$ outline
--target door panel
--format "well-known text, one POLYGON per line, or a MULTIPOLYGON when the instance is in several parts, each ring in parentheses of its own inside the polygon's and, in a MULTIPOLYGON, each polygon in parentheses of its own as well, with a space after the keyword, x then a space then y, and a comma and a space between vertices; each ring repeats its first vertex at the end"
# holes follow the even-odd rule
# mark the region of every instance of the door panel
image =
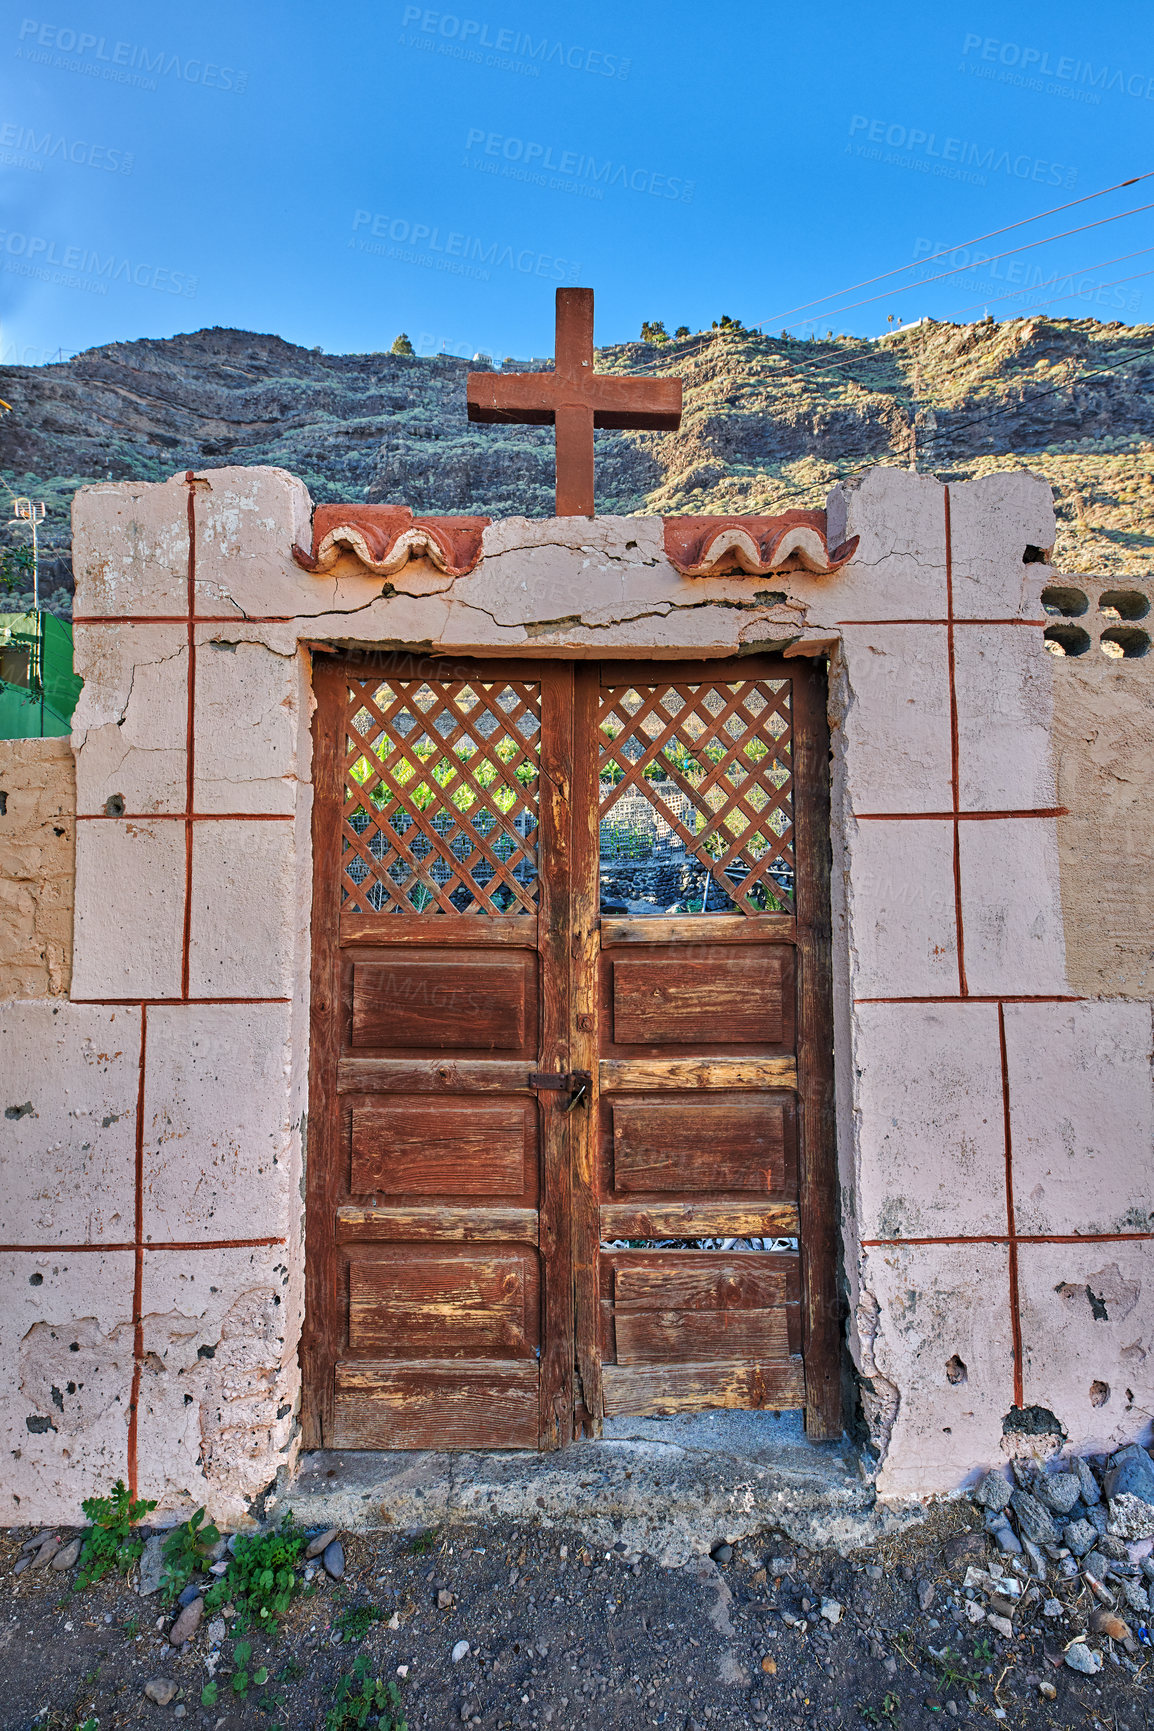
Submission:
POLYGON ((315 759, 313 969, 304 1444, 354 1448, 554 1447, 599 1429, 603 1415, 803 1406, 813 1435, 838 1430, 829 1067, 827 841, 822 801, 827 769, 820 673, 762 656, 702 664, 455 664, 387 656, 318 666, 315 759), (592 1078, 572 1111, 568 1076, 592 1078))

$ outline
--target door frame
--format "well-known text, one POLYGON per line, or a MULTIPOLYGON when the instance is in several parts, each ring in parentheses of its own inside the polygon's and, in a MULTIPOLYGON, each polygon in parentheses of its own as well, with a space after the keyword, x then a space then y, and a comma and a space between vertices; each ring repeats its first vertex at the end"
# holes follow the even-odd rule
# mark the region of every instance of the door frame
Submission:
MULTIPOLYGON (((324 1299, 336 1289, 337 1247, 332 1231, 307 1229, 324 1216, 339 1153, 337 1100, 325 1098, 325 1077, 335 1077, 339 1055, 340 923, 339 883, 344 796, 342 707, 335 693, 348 674, 387 668, 410 677, 530 677, 542 680, 542 736, 539 786, 540 862, 548 847, 551 870, 540 870, 536 946, 541 963, 542 1068, 597 1071, 597 1018, 578 1006, 596 1004, 600 941, 598 765, 596 748, 578 751, 578 741, 594 740, 602 669, 621 669, 652 684, 655 676, 719 678, 754 657, 716 657, 700 663, 632 656, 591 660, 465 657, 337 649, 314 661, 312 888, 309 1101, 306 1149, 305 1314, 300 1354, 302 1447, 324 1447, 326 1365, 334 1358, 335 1306, 324 1299)), ((829 738, 825 665, 758 655, 756 660, 792 682, 798 1109, 799 1238, 806 1431, 819 1441, 841 1435, 841 1320, 837 1290, 836 1177, 831 963, 829 738)), ((598 1275, 597 1113, 592 1109, 565 1114, 560 1099, 541 1096, 540 1248, 544 1280, 539 1447, 562 1447, 576 1436, 600 1434, 602 1412, 598 1275)))

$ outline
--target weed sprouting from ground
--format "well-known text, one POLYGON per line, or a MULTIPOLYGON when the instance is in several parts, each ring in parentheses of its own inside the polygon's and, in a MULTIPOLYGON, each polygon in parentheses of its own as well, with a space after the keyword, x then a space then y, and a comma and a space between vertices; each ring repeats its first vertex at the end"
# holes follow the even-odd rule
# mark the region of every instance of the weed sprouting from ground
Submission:
POLYGON ((238 1629, 256 1625, 268 1631, 277 1619, 284 1616, 300 1583, 294 1570, 307 1541, 305 1534, 296 1528, 291 1512, 286 1513, 279 1527, 253 1537, 240 1536, 233 1541, 234 1553, 228 1569, 205 1596, 205 1609, 210 1613, 229 1603, 236 1607, 238 1629))
POLYGON ((372 1678, 369 1660, 361 1654, 355 1662, 351 1673, 341 1677, 335 1687, 332 1706, 325 1718, 326 1731, 346 1731, 354 1726, 358 1731, 366 1725, 370 1717, 374 1718, 379 1731, 408 1731, 407 1720, 400 1714, 401 1698, 395 1682, 372 1678))
POLYGON ((101 1580, 112 1569, 127 1575, 138 1560, 143 1550, 143 1540, 132 1528, 158 1505, 154 1502, 133 1497, 121 1480, 116 1480, 111 1497, 96 1497, 85 1499, 82 1504, 83 1512, 93 1524, 84 1539, 73 1589, 79 1591, 101 1580))
POLYGON ((205 1509, 201 1507, 186 1521, 174 1528, 162 1546, 165 1565, 161 1580, 161 1588, 168 1602, 175 1600, 193 1575, 203 1567, 221 1535, 213 1522, 205 1522, 205 1509))

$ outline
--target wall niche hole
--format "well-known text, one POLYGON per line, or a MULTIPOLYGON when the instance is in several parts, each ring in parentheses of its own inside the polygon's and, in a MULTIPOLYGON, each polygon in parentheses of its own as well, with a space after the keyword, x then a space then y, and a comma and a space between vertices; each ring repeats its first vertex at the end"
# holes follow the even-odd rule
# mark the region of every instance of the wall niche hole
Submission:
POLYGON ((947 1380, 951 1385, 958 1385, 965 1384, 968 1379, 968 1368, 959 1355, 955 1354, 947 1362, 945 1369, 947 1380))
POLYGON ((1096 1408, 1102 1408, 1108 1403, 1111 1391, 1108 1383, 1100 1380, 1096 1380, 1091 1383, 1089 1393, 1090 1404, 1096 1408))
POLYGON ((1048 625, 1044 631, 1045 648, 1051 655, 1077 657, 1086 654, 1092 644, 1089 634, 1081 627, 1069 624, 1048 625))
POLYGON ((1150 609, 1150 602, 1147 596, 1138 591, 1124 590, 1110 590, 1102 592, 1099 598, 1099 608, 1105 614, 1113 615, 1123 621, 1135 621, 1145 618, 1150 609))
POLYGON ((1032 544, 1027 544, 1023 556, 1023 563, 1048 563, 1051 550, 1032 544))
POLYGON ((1138 626, 1114 626, 1103 632, 1101 638, 1102 653, 1113 659, 1130 659, 1143 657, 1149 652, 1151 640, 1147 631, 1138 626))
POLYGON ((1077 587, 1062 585, 1049 585, 1042 589, 1041 598, 1042 605, 1047 614, 1071 618, 1079 617, 1087 612, 1089 604, 1088 595, 1077 587))
POLYGON ((105 800, 105 814, 109 817, 123 817, 126 807, 124 796, 119 793, 114 793, 105 800))

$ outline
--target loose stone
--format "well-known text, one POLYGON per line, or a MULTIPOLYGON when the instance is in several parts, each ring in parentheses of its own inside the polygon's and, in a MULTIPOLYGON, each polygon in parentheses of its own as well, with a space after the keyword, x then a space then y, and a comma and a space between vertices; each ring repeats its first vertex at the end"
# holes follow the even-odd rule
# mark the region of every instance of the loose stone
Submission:
POLYGON ((1064 1656, 1065 1665, 1069 1668, 1086 1675, 1095 1675, 1102 1669, 1103 1661, 1102 1655, 1099 1651, 1089 1648, 1084 1642, 1078 1641, 1070 1646, 1064 1656))
POLYGON ((163 1547, 166 1538, 160 1534, 155 1534, 146 1541, 141 1557, 138 1591, 142 1596, 150 1596, 159 1590, 164 1566, 163 1547))
POLYGON ((177 1692, 177 1684, 169 1678, 161 1677, 152 1679, 144 1685, 144 1695, 159 1706, 164 1707, 170 1703, 177 1692))
POLYGON ((1087 1520, 1074 1520, 1067 1525, 1063 1533, 1063 1543, 1076 1556, 1083 1556, 1093 1548, 1096 1542, 1098 1535, 1087 1520))
POLYGON ((1080 1485, 1077 1475, 1072 1473, 1058 1473, 1050 1476, 1040 1476, 1036 1483, 1035 1492, 1038 1499, 1055 1514, 1068 1515, 1080 1497, 1080 1485))
POLYGON ((935 1587, 932 1581, 924 1579, 919 1581, 917 1591, 919 1608, 924 1613, 928 1612, 933 1604, 935 1596, 935 1587))
POLYGON ((169 1640, 175 1647, 193 1638, 200 1626, 204 1610, 204 1598, 198 1596, 182 1609, 173 1624, 169 1632, 169 1640))
POLYGON ((53 1570, 64 1572, 74 1567, 79 1559, 82 1547, 82 1542, 81 1538, 75 1538, 65 1545, 53 1555, 50 1565, 53 1570))
POLYGON ((1081 1457, 1075 1456, 1070 1463, 1070 1468, 1079 1479, 1081 1500, 1088 1507, 1097 1505, 1101 1499, 1101 1492, 1096 1478, 1088 1462, 1081 1457))
POLYGON ((725 1564, 731 1561, 733 1554, 733 1546, 723 1542, 714 1546, 711 1551, 712 1558, 719 1564, 725 1564))
POLYGON ((194 1582, 189 1582, 180 1594, 177 1601, 178 1605, 183 1608, 193 1602, 200 1594, 202 1589, 194 1582))
POLYGON ((317 1536, 309 1543, 305 1551, 305 1559, 310 1560, 322 1556, 325 1551, 339 1536, 339 1529, 331 1528, 317 1536))
POLYGON ((219 1645, 225 1640, 227 1633, 227 1625, 222 1617, 217 1617, 211 1621, 208 1627, 208 1640, 215 1645, 219 1645))
POLYGON ((61 1539, 59 1535, 53 1534, 46 1539, 37 1550, 33 1559, 32 1567, 36 1569, 45 1568, 61 1545, 61 1539))
POLYGON ((1056 1526, 1048 1509, 1029 1491, 1019 1489, 1012 1492, 1011 1503, 1018 1519, 1022 1537, 1037 1545, 1055 1542, 1058 1535, 1056 1526))
POLYGON ((819 1615, 832 1626, 836 1626, 840 1622, 844 1612, 844 1608, 840 1602, 835 1599, 822 1597, 819 1615))
POLYGON ((1010 1501, 1013 1488, 1001 1473, 990 1471, 980 1482, 971 1494, 973 1502, 991 1511, 999 1511, 1004 1509, 1010 1501))
POLYGON ((451 1663, 456 1664, 466 1657, 470 1651, 470 1643, 466 1640, 461 1639, 453 1646, 451 1654, 451 1663))
POLYGON ((345 1569, 345 1558, 342 1544, 339 1539, 333 1539, 325 1548, 322 1558, 324 1568, 331 1578, 339 1580, 343 1577, 345 1569))

